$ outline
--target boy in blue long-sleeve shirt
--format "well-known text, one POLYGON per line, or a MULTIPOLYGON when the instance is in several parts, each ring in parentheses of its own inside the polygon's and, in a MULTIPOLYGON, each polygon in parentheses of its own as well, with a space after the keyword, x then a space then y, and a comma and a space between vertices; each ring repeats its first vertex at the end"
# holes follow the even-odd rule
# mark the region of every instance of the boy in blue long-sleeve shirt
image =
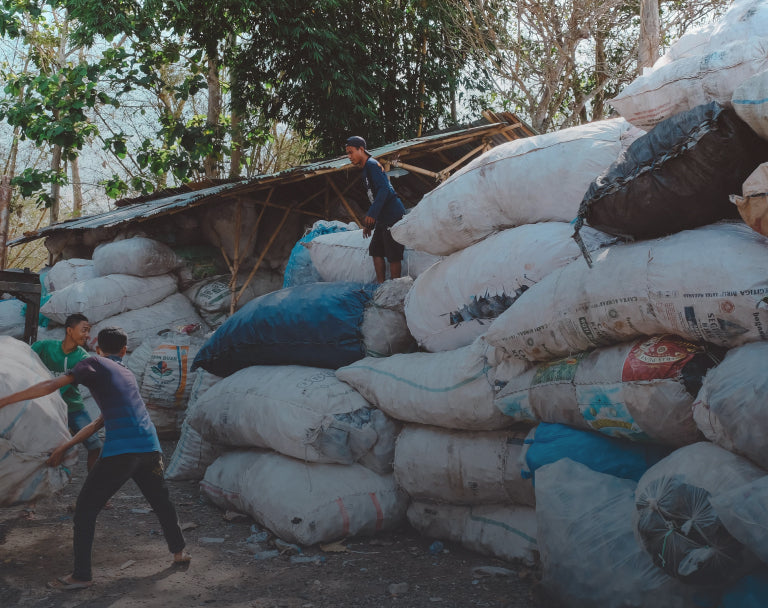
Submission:
POLYGON ((364 186, 371 205, 364 220, 363 234, 367 238, 373 233, 368 253, 373 259, 377 282, 382 284, 386 277, 386 260, 390 265, 390 276, 393 280, 401 276, 404 246, 393 239, 390 230, 391 226, 401 219, 405 212, 404 207, 394 190, 382 166, 367 150, 365 140, 358 136, 351 136, 346 143, 346 154, 353 165, 363 169, 362 177, 364 186))

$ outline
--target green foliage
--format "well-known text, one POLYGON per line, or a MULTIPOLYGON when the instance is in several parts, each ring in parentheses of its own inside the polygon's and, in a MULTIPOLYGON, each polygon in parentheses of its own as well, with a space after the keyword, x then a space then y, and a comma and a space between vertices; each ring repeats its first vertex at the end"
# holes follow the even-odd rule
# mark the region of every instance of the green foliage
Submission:
POLYGON ((50 196, 44 189, 46 185, 51 184, 65 185, 67 183, 66 176, 62 173, 49 170, 45 171, 32 168, 27 168, 21 174, 16 176, 10 183, 17 189, 23 198, 34 198, 38 203, 47 206, 51 204, 50 196))
POLYGON ((234 98, 250 109, 256 108, 268 117, 284 121, 307 137, 317 141, 319 154, 341 154, 343 142, 350 133, 365 134, 373 145, 417 135, 421 123, 424 131, 437 127, 449 114, 452 97, 466 76, 465 65, 450 48, 456 36, 444 20, 439 4, 412 0, 393 2, 379 0, 363 3, 346 0, 283 0, 262 3, 261 12, 253 15, 251 31, 234 56, 234 98))

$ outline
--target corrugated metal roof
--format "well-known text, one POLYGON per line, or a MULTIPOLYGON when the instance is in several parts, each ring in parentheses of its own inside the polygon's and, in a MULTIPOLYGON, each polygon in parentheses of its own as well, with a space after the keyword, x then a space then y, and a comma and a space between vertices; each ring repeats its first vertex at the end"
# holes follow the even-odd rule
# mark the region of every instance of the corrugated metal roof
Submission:
POLYGON ((68 220, 42 228, 34 232, 29 233, 8 243, 11 246, 34 240, 62 230, 85 230, 98 228, 111 227, 130 222, 139 218, 147 218, 168 213, 176 209, 187 207, 194 203, 213 196, 219 195, 242 185, 244 181, 225 184, 202 190, 180 194, 155 200, 123 207, 101 213, 68 220))
MULTIPOLYGON (((265 182, 292 182, 291 178, 304 179, 318 173, 329 173, 352 167, 346 155, 290 168, 275 173, 256 176, 252 178, 235 181, 199 190, 122 206, 113 210, 79 218, 72 219, 42 228, 9 242, 10 247, 48 236, 63 230, 86 230, 111 227, 166 214, 197 204, 203 204, 207 199, 227 193, 234 193, 241 190, 252 190, 265 182)), ((373 156, 379 158, 407 150, 422 148, 428 150, 430 144, 461 135, 476 135, 486 131, 495 131, 509 123, 493 123, 395 142, 370 150, 373 156)))

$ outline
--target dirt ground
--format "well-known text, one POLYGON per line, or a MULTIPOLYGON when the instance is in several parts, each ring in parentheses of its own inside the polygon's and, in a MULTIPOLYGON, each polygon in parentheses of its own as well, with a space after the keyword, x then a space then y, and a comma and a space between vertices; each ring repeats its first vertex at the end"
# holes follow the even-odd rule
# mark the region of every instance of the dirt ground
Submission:
MULTIPOLYGON (((93 559, 95 584, 87 590, 65 592, 48 589, 45 582, 71 571, 72 509, 86 472, 82 456, 72 482, 57 496, 38 502, 33 520, 19 518, 20 508, 0 509, 0 608, 19 606, 41 608, 111 607, 118 608, 221 606, 237 608, 432 607, 557 608, 543 597, 535 570, 468 551, 455 543, 446 543, 443 552, 431 554, 432 539, 422 537, 410 527, 377 538, 353 539, 339 544, 343 551, 323 551, 317 547, 303 548, 303 556, 321 556, 323 563, 293 563, 287 553, 269 559, 255 560, 253 546, 245 543, 254 532, 252 519, 241 517, 232 518, 202 498, 196 482, 170 482, 171 493, 185 531, 187 547, 194 558, 188 567, 173 566, 156 518, 132 481, 112 499, 113 508, 99 514, 93 559), (473 569, 491 566, 512 572, 487 576, 473 569)), ((174 442, 163 442, 167 463, 174 442)), ((271 537, 263 549, 274 549, 271 537)))

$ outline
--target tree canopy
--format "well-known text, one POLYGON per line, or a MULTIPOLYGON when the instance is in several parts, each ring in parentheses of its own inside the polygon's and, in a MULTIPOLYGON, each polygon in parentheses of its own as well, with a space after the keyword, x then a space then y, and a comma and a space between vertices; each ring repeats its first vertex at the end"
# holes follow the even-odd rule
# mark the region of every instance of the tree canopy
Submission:
MULTIPOLYGON (((0 130, 11 135, 9 148, 0 144, 5 174, 11 175, 19 198, 35 198, 40 205, 53 205, 67 182, 76 190, 90 179, 113 199, 202 178, 234 177, 278 169, 314 156, 341 155, 347 135, 363 134, 372 146, 413 137, 475 117, 480 107, 514 110, 541 132, 603 117, 607 113, 605 101, 635 76, 639 3, 622 0, 373 0, 363 3, 346 0, 221 0, 0 0, 0 33, 7 57, 0 64, 4 88, 0 104, 0 130), (40 151, 37 160, 19 165, 19 147, 40 151), (85 154, 87 178, 79 179, 79 158, 85 154)), ((661 3, 665 45, 695 22, 721 12, 728 0, 677 0, 661 3)))

